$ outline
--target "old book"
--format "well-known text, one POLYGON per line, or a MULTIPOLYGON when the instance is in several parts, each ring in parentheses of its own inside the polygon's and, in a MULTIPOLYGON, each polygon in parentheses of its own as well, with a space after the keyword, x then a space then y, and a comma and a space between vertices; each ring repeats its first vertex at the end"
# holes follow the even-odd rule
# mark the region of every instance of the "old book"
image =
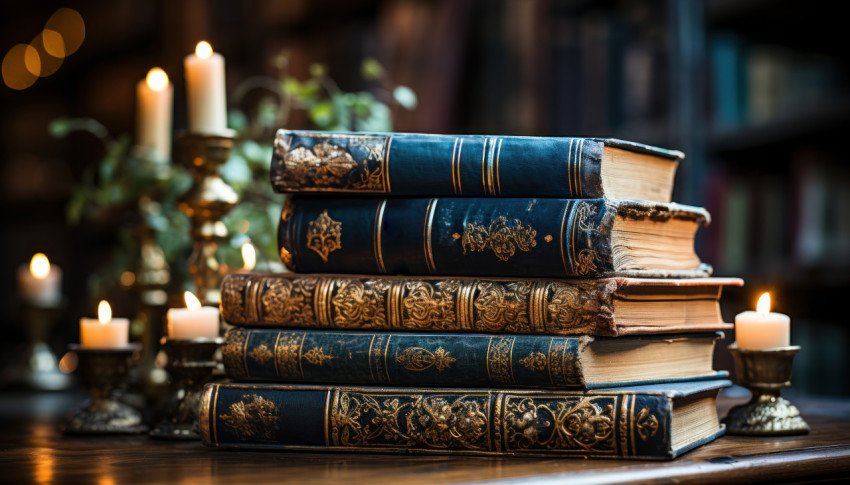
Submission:
POLYGON ((227 333, 222 351, 226 371, 229 378, 289 382, 408 386, 439 386, 448 383, 463 387, 521 387, 573 389, 588 389, 628 385, 717 378, 719 372, 712 370, 712 359, 716 338, 722 338, 722 333, 640 336, 612 338, 518 335, 416 333, 232 328, 227 333))
POLYGON ((713 331, 731 329, 722 319, 718 302, 724 286, 742 286, 742 280, 735 278, 652 279, 618 278, 573 280, 559 279, 430 277, 305 274, 236 273, 225 275, 221 288, 221 312, 226 321, 233 325, 257 327, 319 328, 362 330, 387 330, 527 334, 615 336, 637 334, 713 331))
POLYGON ((344 193, 414 196, 605 198, 635 199, 670 202, 677 162, 685 156, 680 152, 614 139, 388 133, 380 134, 319 132, 279 130, 276 135, 271 170, 272 186, 279 192, 344 193))
POLYGON ((284 202, 278 236, 282 261, 291 269, 304 273, 331 273, 547 277, 603 277, 607 276, 678 277, 708 276, 710 268, 702 264, 694 249, 695 234, 700 225, 708 222, 709 216, 705 209, 675 204, 658 204, 640 201, 590 199, 424 198, 337 198, 293 197, 284 202))
POLYGON ((199 425, 202 442, 207 446, 237 448, 270 448, 284 450, 443 453, 486 455, 546 455, 552 457, 670 459, 723 434, 724 426, 719 423, 716 408, 717 391, 732 384, 726 380, 706 381, 607 389, 588 392, 527 390, 357 387, 341 386, 239 383, 214 383, 206 385, 201 399, 199 425))

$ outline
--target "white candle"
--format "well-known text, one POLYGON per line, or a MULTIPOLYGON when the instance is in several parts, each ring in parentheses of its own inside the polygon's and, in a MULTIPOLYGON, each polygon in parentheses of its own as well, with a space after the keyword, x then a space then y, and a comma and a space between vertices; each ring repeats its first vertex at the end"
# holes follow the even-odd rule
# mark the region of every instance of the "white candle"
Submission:
POLYGON ((202 307, 200 302, 192 293, 187 291, 183 295, 188 308, 173 308, 168 310, 167 318, 168 339, 215 338, 219 336, 219 309, 214 307, 202 307))
POLYGON ((241 250, 243 261, 243 267, 241 271, 246 272, 250 272, 255 268, 256 264, 256 251, 254 246, 249 242, 247 242, 242 245, 241 250))
POLYGON ((125 318, 112 318, 112 313, 111 308, 106 301, 100 301, 98 308, 98 319, 84 318, 80 318, 80 343, 82 347, 89 348, 122 348, 128 346, 129 320, 125 318))
POLYGON ((58 266, 50 264, 48 258, 42 253, 36 253, 31 259, 29 266, 23 265, 19 267, 17 275, 19 290, 22 297, 27 303, 37 306, 46 307, 57 307, 61 301, 61 288, 62 270, 58 266))
POLYGON ((150 150, 158 161, 166 161, 170 159, 173 103, 173 86, 169 81, 167 74, 161 68, 152 68, 148 73, 145 79, 138 82, 137 87, 137 145, 150 150))
POLYGON ((770 312, 770 293, 764 293, 759 300, 757 306, 757 311, 746 311, 738 314, 735 318, 736 344, 740 349, 759 350, 790 346, 790 317, 780 313, 770 312))
POLYGON ((212 135, 227 133, 226 112, 225 66, 223 55, 213 52, 209 43, 202 41, 197 44, 195 53, 189 55, 184 58, 184 65, 187 91, 189 132, 212 135))

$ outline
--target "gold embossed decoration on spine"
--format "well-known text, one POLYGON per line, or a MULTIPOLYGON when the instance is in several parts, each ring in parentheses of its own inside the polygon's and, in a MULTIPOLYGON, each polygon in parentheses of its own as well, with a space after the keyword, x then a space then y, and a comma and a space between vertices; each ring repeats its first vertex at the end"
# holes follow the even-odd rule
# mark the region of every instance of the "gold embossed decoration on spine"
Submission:
POLYGON ((279 420, 276 407, 274 402, 256 394, 245 394, 239 401, 230 405, 226 413, 218 416, 224 426, 241 441, 273 442, 275 433, 279 430, 279 420))
POLYGON ((456 311, 456 296, 461 286, 461 282, 457 280, 447 280, 437 283, 419 280, 419 281, 404 282, 403 287, 407 294, 402 299, 403 315, 403 324, 405 328, 421 330, 458 329, 456 311))
POLYGON ((389 280, 375 278, 359 280, 355 279, 342 280, 337 284, 337 288, 331 300, 333 311, 333 325, 338 328, 369 328, 384 329, 388 328, 387 321, 385 299, 391 287, 389 280))
POLYGON ((508 261, 518 250, 527 252, 537 245, 536 237, 537 233, 536 229, 518 219, 507 220, 503 215, 491 221, 489 225, 470 223, 465 226, 463 235, 456 233, 451 236, 456 240, 460 239, 464 255, 468 252, 482 252, 489 248, 500 261, 508 261))
POLYGON ((282 159, 281 175, 275 178, 274 183, 283 189, 308 191, 319 190, 324 192, 337 191, 389 192, 387 166, 390 136, 355 136, 322 134, 317 136, 333 140, 317 143, 311 147, 301 146, 291 149, 290 144, 276 143, 276 156, 282 159))
POLYGON ((572 452, 583 455, 618 455, 615 443, 615 397, 559 399, 532 398, 508 395, 504 402, 504 425, 505 429, 503 440, 506 451, 554 450, 568 453, 572 452))
POLYGON ((337 358, 332 355, 325 354, 323 347, 313 347, 303 354, 303 357, 308 363, 319 366, 323 365, 324 362, 330 360, 337 358))
POLYGON ((328 211, 324 210, 315 220, 309 222, 306 237, 306 247, 314 251, 319 255, 323 262, 327 263, 329 254, 336 250, 341 249, 341 239, 342 223, 334 220, 328 215, 328 211))
POLYGON ((516 337, 491 337, 487 353, 487 372, 491 383, 496 384, 515 384, 512 366, 512 359, 513 349, 516 337))
POLYGON ((262 318, 280 325, 303 327, 309 327, 317 321, 314 311, 314 291, 321 278, 309 277, 283 278, 266 278, 266 287, 262 294, 262 318))
POLYGON ((573 225, 571 246, 573 250, 572 259, 576 274, 581 276, 585 276, 596 273, 598 267, 597 263, 600 259, 596 251, 589 248, 594 247, 590 238, 590 233, 598 233, 598 229, 592 225, 590 219, 595 216, 597 210, 595 206, 585 201, 580 201, 576 208, 576 217, 573 225), (576 226, 581 230, 588 234, 587 244, 588 248, 581 249, 577 255, 575 254, 576 242, 575 238, 576 226))
POLYGON ((244 357, 246 351, 247 339, 249 330, 235 327, 228 330, 224 343, 221 348, 222 354, 222 359, 226 369, 228 377, 233 378, 248 378, 247 363, 244 357))
POLYGON ((260 345, 254 348, 248 353, 248 357, 256 362, 261 365, 263 365, 274 357, 273 351, 264 344, 260 344, 260 345))
POLYGON ((305 337, 304 333, 298 332, 279 332, 275 347, 275 361, 278 377, 283 378, 299 378, 304 376, 301 367, 301 348, 305 337))
POLYGON ((529 298, 534 283, 522 281, 514 282, 480 281, 475 286, 475 296, 473 305, 475 327, 480 330, 494 332, 498 331, 525 332, 530 329, 529 308, 529 298))
POLYGON ((421 347, 409 347, 398 353, 395 358, 398 363, 405 369, 411 371, 423 371, 432 367, 438 371, 442 371, 449 368, 457 360, 441 347, 439 347, 433 352, 421 347))

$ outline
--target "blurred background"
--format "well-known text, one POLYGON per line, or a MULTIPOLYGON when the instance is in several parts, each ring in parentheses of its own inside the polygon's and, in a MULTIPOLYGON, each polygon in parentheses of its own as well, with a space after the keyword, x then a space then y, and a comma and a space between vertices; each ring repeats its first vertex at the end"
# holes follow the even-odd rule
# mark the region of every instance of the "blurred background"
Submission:
MULTIPOLYGON (((52 322, 42 339, 61 357, 68 343, 78 341, 77 318, 94 315, 97 301, 108 297, 116 315, 134 318, 133 335, 154 340, 162 331, 143 310, 144 304, 164 306, 185 287, 186 223, 171 204, 152 204, 120 164, 130 156, 136 123, 136 85, 154 65, 164 68, 174 85, 174 130, 187 129, 182 59, 203 39, 226 58, 230 123, 241 135, 235 159, 223 173, 249 203, 228 218, 232 239, 229 265, 239 268, 238 249, 249 239, 258 247, 258 269, 277 268, 270 229, 283 197, 263 192, 274 128, 352 129, 377 128, 417 132, 616 137, 681 150, 688 154, 677 175, 675 201, 708 207, 715 221, 698 235, 698 252, 719 276, 743 276, 746 287, 727 291, 721 305, 728 322, 740 311, 753 309, 760 292, 771 291, 775 310, 792 315, 792 343, 804 346, 795 363, 794 388, 801 394, 850 396, 850 328, 842 306, 850 288, 850 174, 844 142, 850 123, 850 54, 842 37, 843 18, 807 4, 781 0, 666 1, 462 0, 119 1, 5 2, 0 7, 0 50, 5 57, 0 95, 0 160, 2 216, 0 300, 0 387, 15 385, 13 369, 25 359, 31 313, 19 298, 18 271, 39 251, 63 269, 62 303, 49 317, 52 322), (144 283, 157 289, 155 301, 145 302, 139 266, 157 264, 143 248, 151 229, 170 270, 162 280, 144 283), (51 31, 64 29, 64 52, 51 48, 51 31)), ((165 199, 185 191, 183 173, 175 173, 165 199)), ((727 353, 718 352, 718 366, 732 368, 727 353)))

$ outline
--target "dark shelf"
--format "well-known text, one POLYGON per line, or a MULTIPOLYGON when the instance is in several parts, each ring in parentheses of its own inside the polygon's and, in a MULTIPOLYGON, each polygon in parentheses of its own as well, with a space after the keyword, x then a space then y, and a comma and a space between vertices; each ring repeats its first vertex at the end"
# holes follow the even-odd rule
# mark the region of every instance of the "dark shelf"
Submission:
POLYGON ((725 154, 738 151, 752 150, 769 146, 797 142, 808 137, 821 136, 850 123, 850 97, 844 97, 833 102, 824 102, 803 107, 796 110, 778 115, 773 119, 763 122, 735 127, 710 129, 707 148, 711 154, 725 154))

